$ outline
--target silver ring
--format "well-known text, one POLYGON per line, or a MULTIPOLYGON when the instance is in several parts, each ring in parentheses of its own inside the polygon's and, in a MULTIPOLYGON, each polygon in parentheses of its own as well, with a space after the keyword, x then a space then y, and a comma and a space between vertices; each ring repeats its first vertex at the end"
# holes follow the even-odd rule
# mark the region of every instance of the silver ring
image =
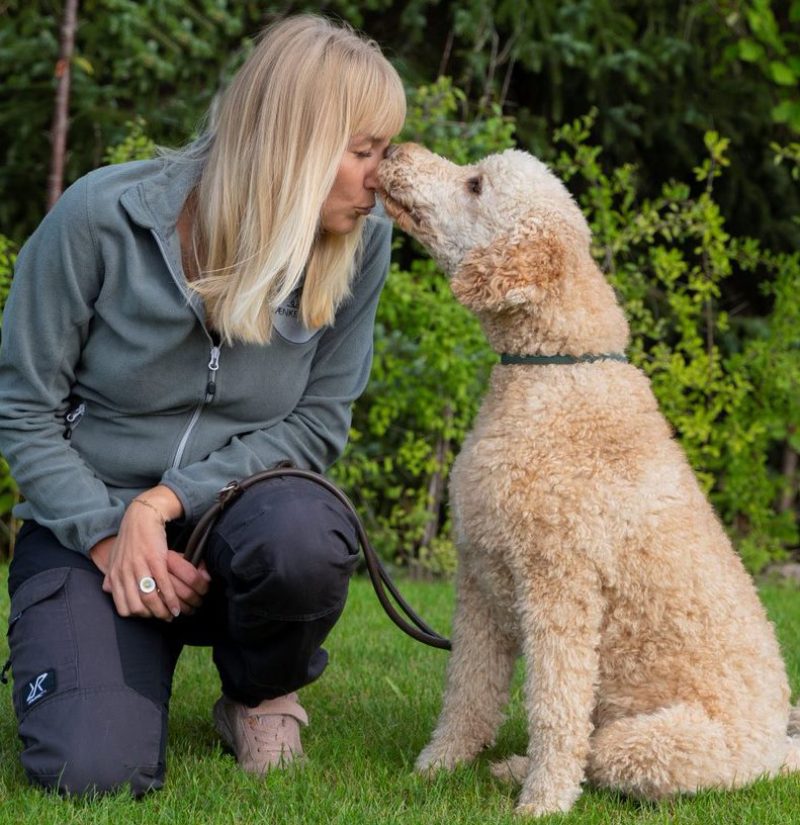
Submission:
POLYGON ((153 593, 157 588, 155 580, 150 576, 145 576, 140 579, 139 584, 139 589, 142 593, 147 594, 153 593))

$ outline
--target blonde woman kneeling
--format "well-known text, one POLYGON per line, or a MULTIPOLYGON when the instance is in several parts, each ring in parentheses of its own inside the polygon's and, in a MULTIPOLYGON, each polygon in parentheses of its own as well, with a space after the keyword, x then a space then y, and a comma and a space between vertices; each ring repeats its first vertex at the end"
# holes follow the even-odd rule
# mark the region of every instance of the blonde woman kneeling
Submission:
POLYGON ((136 795, 163 785, 167 710, 174 667, 183 644, 212 645, 223 694, 214 707, 214 724, 245 770, 258 773, 302 755, 299 728, 308 721, 294 691, 320 676, 328 660, 321 644, 342 611, 358 548, 353 522, 332 494, 301 478, 280 478, 253 486, 225 511, 208 542, 205 566, 195 570, 178 552, 190 529, 225 484, 285 461, 321 472, 341 454, 347 438, 351 402, 363 391, 369 372, 375 309, 388 268, 390 223, 375 213, 376 166, 406 115, 400 78, 373 43, 320 18, 299 15, 270 27, 225 93, 205 135, 185 150, 154 160, 99 169, 78 180, 62 197, 20 253, 5 317, 0 355, 0 446, 25 497, 16 514, 24 520, 10 572, 10 649, 23 767, 32 782, 67 793, 106 792, 127 784, 136 795))

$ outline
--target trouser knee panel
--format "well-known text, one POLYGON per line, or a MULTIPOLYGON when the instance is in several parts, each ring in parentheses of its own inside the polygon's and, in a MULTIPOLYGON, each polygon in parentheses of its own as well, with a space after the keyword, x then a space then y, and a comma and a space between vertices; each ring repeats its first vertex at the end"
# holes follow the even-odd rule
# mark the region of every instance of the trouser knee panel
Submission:
POLYGON ((164 770, 167 704, 172 667, 169 646, 161 637, 155 623, 118 617, 109 598, 101 589, 102 575, 82 568, 60 567, 34 574, 17 587, 10 603, 9 644, 14 685, 13 702, 23 746, 22 764, 32 782, 68 793, 107 792, 128 783, 135 794, 161 786, 164 770), (148 678, 131 678, 137 672, 136 659, 144 653, 149 657, 148 678))

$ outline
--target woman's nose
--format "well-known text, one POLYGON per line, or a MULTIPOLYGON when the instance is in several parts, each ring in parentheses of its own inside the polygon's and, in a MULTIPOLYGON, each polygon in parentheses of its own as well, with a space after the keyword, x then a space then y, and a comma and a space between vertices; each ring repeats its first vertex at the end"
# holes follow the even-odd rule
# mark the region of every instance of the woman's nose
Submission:
POLYGON ((377 189, 379 184, 377 173, 378 163, 374 163, 365 177, 364 182, 365 189, 377 189))

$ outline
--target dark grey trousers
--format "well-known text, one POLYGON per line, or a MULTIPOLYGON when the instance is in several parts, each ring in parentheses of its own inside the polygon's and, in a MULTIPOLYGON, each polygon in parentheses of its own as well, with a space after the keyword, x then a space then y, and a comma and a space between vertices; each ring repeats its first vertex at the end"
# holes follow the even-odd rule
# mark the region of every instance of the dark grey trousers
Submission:
POLYGON ((25 523, 19 534, 9 576, 10 605, 9 642, 14 685, 13 701, 23 745, 21 762, 31 782, 66 793, 108 792, 129 784, 135 796, 164 785, 167 716, 173 672, 183 644, 210 645, 226 696, 249 705, 290 692, 318 678, 327 664, 327 654, 320 646, 343 610, 350 576, 358 561, 357 535, 352 517, 332 494, 308 480, 288 477, 265 481, 250 488, 222 514, 207 544, 206 562, 213 582, 200 610, 169 623, 153 619, 120 618, 110 596, 101 591, 102 575, 89 559, 60 545, 51 532, 32 522, 25 523))

